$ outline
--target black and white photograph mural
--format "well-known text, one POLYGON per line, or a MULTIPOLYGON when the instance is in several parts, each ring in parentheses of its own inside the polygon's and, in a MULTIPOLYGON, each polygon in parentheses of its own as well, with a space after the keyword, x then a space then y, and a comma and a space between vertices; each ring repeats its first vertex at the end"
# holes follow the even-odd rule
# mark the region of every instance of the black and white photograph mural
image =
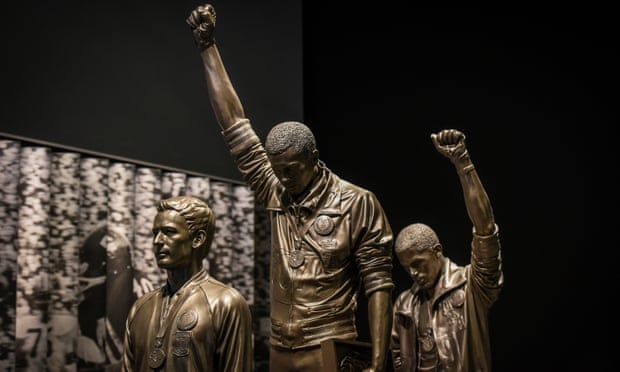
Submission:
POLYGON ((254 243, 255 207, 253 193, 242 183, 108 157, 82 153, 54 147, 0 138, 0 221, 0 288, 1 294, 0 371, 101 371, 120 370, 125 320, 130 307, 137 298, 165 284, 165 273, 157 267, 152 251, 152 222, 156 212, 154 204, 163 198, 178 195, 192 195, 208 201, 216 216, 216 235, 209 254, 204 263, 214 277, 237 288, 245 297, 250 305, 254 305, 254 243))

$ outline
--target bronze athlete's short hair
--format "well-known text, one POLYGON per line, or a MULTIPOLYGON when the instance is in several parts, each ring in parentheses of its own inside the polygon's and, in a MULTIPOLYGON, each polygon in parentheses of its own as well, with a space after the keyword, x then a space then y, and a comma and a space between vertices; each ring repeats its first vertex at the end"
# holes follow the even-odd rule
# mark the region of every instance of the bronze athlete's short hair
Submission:
POLYGON ((396 253, 398 253, 412 248, 420 252, 426 249, 431 249, 440 243, 437 235, 434 230, 427 225, 422 223, 414 223, 403 228, 399 233, 396 239, 394 248, 396 253))
POLYGON ((285 152, 288 148, 292 147, 299 153, 306 150, 309 153, 316 149, 316 140, 311 130, 304 123, 293 121, 286 121, 278 124, 273 127, 268 134, 265 143, 265 149, 269 155, 277 155, 285 152))
POLYGON ((168 210, 173 210, 179 213, 185 219, 189 234, 194 237, 196 232, 200 230, 204 230, 206 234, 205 241, 199 250, 200 258, 206 257, 215 233, 215 219, 214 214, 210 207, 202 200, 198 198, 189 196, 175 196, 160 201, 156 207, 158 212, 162 212, 168 210))

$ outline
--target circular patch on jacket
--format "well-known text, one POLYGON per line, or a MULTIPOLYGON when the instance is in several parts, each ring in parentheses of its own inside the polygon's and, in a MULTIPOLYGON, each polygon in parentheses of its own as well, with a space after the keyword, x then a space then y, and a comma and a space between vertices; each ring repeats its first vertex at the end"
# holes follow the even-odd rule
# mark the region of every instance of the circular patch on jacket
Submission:
POLYGON ((454 292, 450 298, 450 301, 453 307, 462 307, 465 301, 465 291, 463 290, 458 290, 454 292))
POLYGON ((198 318, 198 314, 195 310, 191 310, 182 314, 178 319, 177 324, 177 328, 180 330, 186 331, 191 329, 194 328, 197 323, 198 318))
POLYGON ((316 232, 321 235, 327 235, 333 232, 334 228, 334 224, 333 220, 329 217, 325 215, 321 215, 316 218, 316 219, 314 223, 314 227, 316 232))

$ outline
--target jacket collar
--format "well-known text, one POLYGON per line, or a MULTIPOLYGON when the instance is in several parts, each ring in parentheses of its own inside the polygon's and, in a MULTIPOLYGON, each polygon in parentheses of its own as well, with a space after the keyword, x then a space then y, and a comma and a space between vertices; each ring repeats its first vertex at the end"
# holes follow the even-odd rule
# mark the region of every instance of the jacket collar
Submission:
MULTIPOLYGON (((448 258, 444 257, 444 263, 442 272, 434 290, 434 295, 432 301, 432 306, 434 306, 437 301, 447 293, 460 286, 467 281, 464 267, 459 266, 448 258)), ((422 290, 417 283, 414 283, 410 290, 416 300, 419 298, 422 290)))
POLYGON ((282 211, 286 209, 291 209, 298 208, 310 214, 311 212, 316 210, 319 205, 327 203, 334 208, 340 209, 340 192, 336 193, 332 192, 336 182, 336 177, 325 165, 320 159, 318 165, 319 169, 319 173, 313 182, 309 192, 300 203, 294 203, 292 196, 283 188, 279 192, 276 198, 272 198, 267 207, 270 210, 282 211))

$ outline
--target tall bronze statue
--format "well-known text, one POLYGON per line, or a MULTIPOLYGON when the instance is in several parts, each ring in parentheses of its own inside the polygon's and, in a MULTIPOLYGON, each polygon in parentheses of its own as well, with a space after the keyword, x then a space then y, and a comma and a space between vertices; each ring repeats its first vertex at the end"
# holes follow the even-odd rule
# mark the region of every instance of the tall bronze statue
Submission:
POLYGON ((252 335, 252 325, 250 309, 246 301, 238 291, 212 278, 202 265, 203 259, 207 254, 214 235, 215 227, 214 214, 207 204, 195 197, 178 196, 159 201, 153 225, 153 250, 159 267, 166 270, 167 282, 164 287, 145 294, 134 303, 127 320, 122 361, 123 371, 182 371, 191 372, 206 371, 251 372, 253 368, 252 335))
POLYGON ((466 147, 465 136, 461 131, 450 129, 432 135, 432 140, 437 150, 454 164, 461 184, 467 211, 473 226, 473 238, 471 244, 471 259, 468 265, 461 267, 444 255, 442 245, 436 233, 426 224, 414 223, 404 228, 398 233, 395 244, 395 251, 400 263, 414 281, 412 287, 399 295, 394 305, 394 317, 391 344, 395 371, 438 371, 457 372, 478 371, 491 372, 491 359, 488 318, 489 310, 497 299, 503 284, 500 249, 499 233, 488 196, 482 184, 466 147))
POLYGON ((358 336, 355 321, 358 293, 361 283, 369 304, 369 323, 372 347, 372 360, 369 371, 383 371, 387 364, 392 314, 392 261, 393 233, 381 205, 373 193, 339 178, 320 160, 313 133, 307 126, 299 122, 281 122, 271 129, 263 145, 255 133, 226 72, 214 38, 216 16, 212 5, 204 5, 192 11, 187 21, 191 28, 203 62, 210 101, 230 151, 249 186, 254 190, 256 199, 265 205, 271 220, 271 270, 270 303, 271 307, 270 368, 274 371, 323 371, 320 342, 332 338, 354 340, 358 336))

